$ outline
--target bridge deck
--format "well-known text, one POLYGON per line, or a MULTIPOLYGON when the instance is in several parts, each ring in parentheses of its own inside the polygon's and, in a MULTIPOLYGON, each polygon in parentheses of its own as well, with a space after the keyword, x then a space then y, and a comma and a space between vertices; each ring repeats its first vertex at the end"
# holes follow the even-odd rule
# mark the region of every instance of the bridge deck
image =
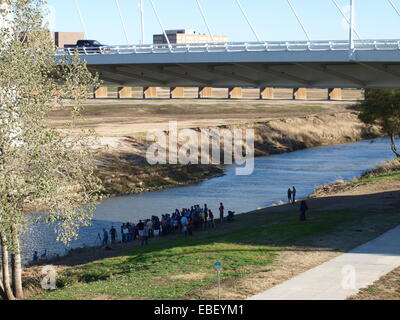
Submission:
MULTIPOLYGON (((202 86, 225 87, 235 86, 254 87, 315 87, 323 88, 338 87, 361 88, 400 87, 400 40, 364 40, 355 42, 355 51, 350 51, 348 41, 284 42, 205 44, 149 45, 145 46, 114 46, 98 48, 81 48, 81 58, 87 61, 89 68, 94 72, 98 72, 105 84, 128 86, 202 86)), ((69 49, 62 49, 57 52, 59 59, 74 52, 69 49)))

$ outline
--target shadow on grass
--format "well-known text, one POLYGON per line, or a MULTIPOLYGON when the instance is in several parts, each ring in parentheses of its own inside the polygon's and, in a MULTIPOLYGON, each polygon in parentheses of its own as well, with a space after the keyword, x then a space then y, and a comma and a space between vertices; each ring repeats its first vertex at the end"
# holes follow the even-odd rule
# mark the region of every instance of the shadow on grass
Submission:
MULTIPOLYGON (((213 245, 220 243, 253 247, 262 246, 266 248, 262 249, 276 251, 274 248, 302 245, 305 239, 311 240, 316 237, 327 234, 342 225, 342 230, 348 224, 369 216, 394 207, 400 202, 400 191, 394 191, 360 196, 340 196, 311 199, 307 200, 310 210, 307 215, 309 219, 305 222, 299 221, 299 203, 273 207, 236 216, 234 222, 217 223, 216 228, 203 230, 195 229, 193 237, 186 237, 182 234, 174 234, 150 240, 149 246, 141 247, 139 240, 122 248, 123 252, 116 250, 117 256, 134 257, 137 262, 141 255, 154 255, 158 254, 171 257, 177 254, 186 255, 198 250, 195 247, 213 245), (387 199, 387 203, 382 203, 381 198, 387 199), (167 253, 172 249, 176 249, 171 253, 167 253)), ((92 262, 91 257, 73 260, 62 258, 58 261, 51 262, 56 265, 74 266, 92 262)), ((309 241, 310 249, 315 245, 309 241)), ((316 250, 320 250, 320 246, 314 246, 316 250)), ((90 247, 83 251, 91 251, 90 247)), ((337 248, 323 248, 334 250, 337 248)), ((354 225, 352 231, 357 229, 354 225)), ((400 214, 398 221, 400 224, 400 214)))

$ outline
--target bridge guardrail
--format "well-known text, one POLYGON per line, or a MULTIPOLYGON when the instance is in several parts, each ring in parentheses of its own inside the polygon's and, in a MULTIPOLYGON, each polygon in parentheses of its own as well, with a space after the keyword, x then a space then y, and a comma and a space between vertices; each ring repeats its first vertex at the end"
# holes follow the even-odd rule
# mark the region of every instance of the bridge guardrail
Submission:
MULTIPOLYGON (((175 44, 133 45, 107 46, 92 48, 88 47, 78 48, 61 48, 56 51, 57 56, 73 55, 77 49, 80 54, 88 55, 111 54, 152 54, 175 53, 202 53, 225 52, 262 52, 285 51, 328 51, 349 50, 349 41, 303 41, 277 42, 247 42, 225 43, 181 44, 175 44)), ((355 50, 400 50, 400 40, 357 40, 355 43, 355 50)))

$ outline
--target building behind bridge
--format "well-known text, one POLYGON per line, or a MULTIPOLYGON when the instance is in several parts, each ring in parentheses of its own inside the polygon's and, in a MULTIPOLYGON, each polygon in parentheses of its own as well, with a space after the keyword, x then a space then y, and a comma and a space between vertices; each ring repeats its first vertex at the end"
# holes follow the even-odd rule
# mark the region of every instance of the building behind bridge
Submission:
POLYGON ((66 45, 75 45, 78 40, 81 40, 85 39, 85 33, 81 32, 52 32, 51 35, 57 48, 62 48, 66 45))
MULTIPOLYGON (((177 29, 175 30, 166 30, 166 32, 168 39, 171 44, 190 43, 223 43, 228 42, 228 36, 216 35, 211 36, 206 34, 198 34, 195 30, 191 29, 177 29)), ((166 38, 164 34, 154 34, 153 37, 153 44, 167 44, 166 38)))

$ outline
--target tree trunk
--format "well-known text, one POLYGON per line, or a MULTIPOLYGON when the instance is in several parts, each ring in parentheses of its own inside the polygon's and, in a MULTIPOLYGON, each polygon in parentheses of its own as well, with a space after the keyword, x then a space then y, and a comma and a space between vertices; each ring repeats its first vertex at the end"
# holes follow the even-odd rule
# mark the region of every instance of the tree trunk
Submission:
POLYGON ((15 300, 15 298, 11 285, 11 278, 9 266, 9 258, 7 246, 5 236, 0 234, 1 243, 2 255, 2 272, 3 284, 6 297, 9 300, 15 300))
POLYGON ((2 274, 3 274, 2 268, 2 264, 0 261, 0 296, 2 299, 6 299, 7 298, 6 296, 4 287, 3 282, 3 278, 2 274))
POLYGON ((400 158, 400 154, 397 149, 397 147, 395 141, 395 134, 391 134, 390 136, 391 142, 391 148, 392 152, 396 155, 396 157, 400 158))
POLYGON ((14 228, 13 229, 13 252, 11 257, 13 272, 12 270, 13 281, 13 285, 15 297, 18 299, 23 299, 24 297, 23 293, 22 278, 22 264, 21 259, 20 244, 18 231, 14 228))

